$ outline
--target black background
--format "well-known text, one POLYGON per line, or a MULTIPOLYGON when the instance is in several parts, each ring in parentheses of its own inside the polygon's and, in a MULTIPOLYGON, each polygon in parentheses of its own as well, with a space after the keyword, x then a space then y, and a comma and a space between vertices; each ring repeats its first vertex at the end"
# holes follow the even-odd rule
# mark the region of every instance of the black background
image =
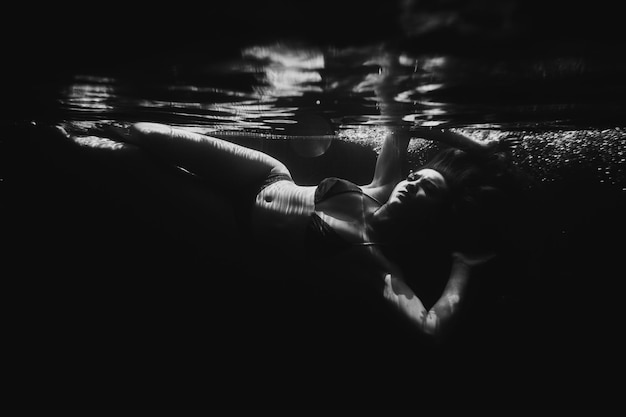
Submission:
MULTIPOLYGON (((556 46, 591 52, 612 49, 622 41, 619 2, 519 1, 513 32, 505 36, 482 30, 467 37, 446 29, 417 40, 403 37, 392 2, 329 1, 301 2, 284 0, 267 2, 92 3, 8 5, 2 15, 4 101, 2 155, 4 212, 5 272, 20 290, 6 292, 13 300, 8 317, 15 331, 9 336, 17 348, 15 386, 36 394, 51 404, 85 403, 89 407, 110 405, 122 397, 153 406, 175 394, 174 408, 186 402, 220 404, 238 409, 273 408, 283 401, 303 404, 323 404, 330 398, 354 398, 354 407, 393 394, 395 408, 436 402, 431 393, 456 396, 467 392, 484 407, 499 401, 508 409, 539 404, 602 407, 613 395, 611 377, 618 369, 622 273, 614 268, 621 258, 624 200, 612 190, 589 185, 583 175, 536 198, 549 215, 539 220, 543 231, 533 243, 540 249, 514 273, 529 277, 506 293, 511 299, 491 311, 478 312, 455 343, 437 348, 393 325, 388 311, 344 305, 345 298, 334 299, 314 283, 296 298, 283 271, 273 279, 283 287, 267 289, 253 264, 238 257, 238 252, 218 251, 222 258, 210 262, 192 239, 171 240, 170 230, 160 230, 160 216, 172 207, 158 195, 135 196, 121 178, 112 179, 129 198, 107 199, 90 179, 91 166, 71 157, 60 166, 50 142, 38 139, 53 134, 22 123, 28 109, 22 108, 14 121, 14 105, 24 106, 24 83, 34 79, 52 83, 79 70, 114 67, 126 62, 167 59, 173 62, 203 49, 219 58, 237 52, 240 45, 287 38, 315 43, 351 45, 385 41, 445 52, 500 53, 548 53, 556 46), (110 217, 112 213, 128 213, 128 201, 142 200, 143 207, 159 207, 154 212, 110 217), (171 276, 188 277, 172 286, 171 276), (600 396, 582 398, 591 391, 600 396)), ((428 7, 461 7, 469 2, 422 2, 428 7)), ((485 10, 489 10, 489 2, 473 2, 485 10)))

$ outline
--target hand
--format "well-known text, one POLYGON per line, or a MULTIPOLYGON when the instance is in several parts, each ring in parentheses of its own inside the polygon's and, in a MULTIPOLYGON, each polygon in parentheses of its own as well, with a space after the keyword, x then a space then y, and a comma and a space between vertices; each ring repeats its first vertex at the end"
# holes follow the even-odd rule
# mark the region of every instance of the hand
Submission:
POLYGON ((393 290, 392 283, 392 278, 391 274, 387 273, 384 278, 384 283, 383 296, 388 300, 393 302, 397 301, 397 296, 393 290))
POLYGON ((522 141, 519 135, 513 134, 509 134, 503 137, 493 140, 487 142, 483 142, 483 149, 486 154, 491 154, 501 152, 505 152, 516 148, 522 141))
POLYGON ((375 58, 374 62, 380 66, 380 71, 377 75, 372 75, 371 80, 376 100, 381 116, 381 123, 391 127, 407 127, 411 125, 403 121, 403 117, 410 113, 406 102, 399 101, 397 95, 403 91, 402 84, 407 78, 402 68, 397 55, 388 52, 384 52, 375 58))
POLYGON ((492 259, 496 256, 495 252, 464 253, 461 252, 454 252, 452 255, 454 262, 460 263, 469 267, 473 267, 481 265, 486 263, 492 259))

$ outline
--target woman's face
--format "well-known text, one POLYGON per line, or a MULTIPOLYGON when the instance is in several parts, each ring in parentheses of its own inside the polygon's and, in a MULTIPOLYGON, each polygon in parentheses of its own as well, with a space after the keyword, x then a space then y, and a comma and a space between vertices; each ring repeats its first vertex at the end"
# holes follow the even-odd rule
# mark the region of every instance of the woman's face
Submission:
POLYGON ((423 169, 410 174, 406 180, 399 182, 393 190, 387 203, 389 207, 395 210, 407 211, 407 213, 414 214, 417 212, 424 212, 430 209, 435 209, 439 207, 443 201, 448 190, 446 182, 444 178, 438 171, 430 169, 423 169))

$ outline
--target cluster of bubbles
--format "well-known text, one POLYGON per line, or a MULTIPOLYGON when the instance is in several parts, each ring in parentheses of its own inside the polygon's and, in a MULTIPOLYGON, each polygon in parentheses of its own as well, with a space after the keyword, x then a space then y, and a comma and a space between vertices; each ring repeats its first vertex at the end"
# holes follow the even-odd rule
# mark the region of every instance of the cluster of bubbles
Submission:
POLYGON ((599 183, 620 187, 622 191, 626 191, 624 167, 626 163, 626 133, 622 128, 601 130, 581 130, 558 132, 547 132, 539 134, 525 134, 522 144, 516 153, 519 164, 537 175, 541 181, 552 181, 563 180, 572 173, 583 172, 599 183))
MULTIPOLYGON (((509 159, 516 168, 532 181, 531 186, 536 184, 560 182, 583 178, 586 182, 618 188, 622 192, 626 192, 626 128, 615 127, 610 129, 543 130, 516 130, 512 131, 484 128, 464 128, 450 129, 482 141, 497 140, 510 135, 515 135, 521 139, 520 143, 509 151, 509 159)), ((377 125, 358 125, 340 129, 337 133, 335 139, 360 145, 379 153, 385 138, 389 131, 388 127, 377 125)), ((440 144, 416 136, 411 140, 408 150, 408 165, 410 169, 415 169, 422 165, 441 148, 440 144)), ((86 141, 92 137, 87 134, 95 125, 91 123, 74 121, 66 128, 71 128, 75 133, 80 132, 86 141)), ((270 139, 272 135, 263 135, 270 139)))
MULTIPOLYGON (((360 145, 371 149, 378 154, 380 151, 386 135, 389 134, 389 128, 382 126, 375 126, 361 125, 339 130, 337 134, 337 139, 346 141, 360 145)), ((408 149, 408 165, 412 168, 416 168, 425 163, 432 153, 440 148, 435 142, 416 137, 410 141, 408 149)))
MULTIPOLYGON (((586 182, 615 187, 619 187, 621 191, 626 191, 626 175, 624 171, 626 164, 626 131, 620 127, 610 129, 557 130, 543 131, 522 131, 514 133, 522 139, 520 145, 511 151, 511 160, 517 167, 535 181, 541 183, 546 183, 567 181, 573 178, 585 178, 586 182)), ((507 132, 491 132, 491 135, 502 136, 507 132)))
MULTIPOLYGON (((518 146, 510 150, 510 161, 515 166, 536 184, 566 181, 575 176, 583 176, 588 182, 617 187, 623 192, 626 192, 626 130, 618 127, 609 129, 591 129, 532 131, 507 131, 496 129, 480 129, 466 128, 453 130, 483 141, 497 140, 510 135, 518 136, 521 140, 518 146)), ((358 126, 348 129, 341 130, 338 135, 340 140, 345 140, 365 146, 379 152, 388 129, 383 126, 358 126)), ((440 146, 430 141, 414 137, 409 146, 409 166, 416 167, 423 165, 427 160, 440 146)))

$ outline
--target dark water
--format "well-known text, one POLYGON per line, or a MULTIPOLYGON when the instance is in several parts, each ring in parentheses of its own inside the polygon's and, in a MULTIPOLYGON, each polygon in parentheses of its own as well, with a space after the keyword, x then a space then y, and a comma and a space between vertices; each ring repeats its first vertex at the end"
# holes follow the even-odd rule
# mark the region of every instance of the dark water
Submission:
MULTIPOLYGON (((539 382, 540 391, 555 383, 579 387, 613 367, 620 326, 619 267, 624 232, 626 133, 626 59, 621 50, 618 17, 602 2, 590 9, 559 2, 417 2, 344 4, 322 1, 314 5, 286 2, 213 6, 206 14, 195 13, 190 5, 123 13, 109 8, 96 14, 61 8, 30 23, 40 33, 36 41, 21 40, 8 49, 2 119, 2 205, 5 276, 18 286, 14 320, 29 359, 54 375, 61 371, 55 357, 71 364, 74 379, 97 373, 119 382, 128 373, 141 382, 185 378, 185 391, 199 390, 196 379, 214 378, 228 394, 245 386, 247 392, 264 392, 265 375, 278 374, 281 388, 322 375, 335 389, 341 382, 375 384, 374 372, 392 378, 426 363, 426 377, 445 380, 438 372, 442 368, 466 382, 483 373, 502 382, 499 393, 516 396, 518 376, 539 382), (328 174, 362 175, 370 169, 384 131, 371 83, 380 68, 376 60, 388 52, 402 64, 395 80, 406 119, 416 124, 451 128, 484 138, 516 133, 524 139, 510 157, 528 180, 528 205, 514 213, 516 251, 483 271, 482 300, 455 341, 438 349, 413 336, 360 293, 335 295, 319 282, 292 283, 278 267, 269 287, 260 275, 269 273, 244 260, 255 253, 246 241, 225 242, 223 230, 196 230, 196 219, 169 194, 136 180, 132 168, 110 169, 64 148, 49 126, 60 125, 74 135, 88 139, 99 125, 152 121, 176 125, 204 133, 218 131, 262 133, 279 148, 299 178, 312 183, 328 174), (322 119, 338 136, 326 153, 316 158, 296 153, 284 135, 302 134, 300 121, 313 115, 322 119)), ((417 139, 411 151, 412 163, 422 162, 430 147, 417 139)), ((215 196, 217 214, 223 202, 215 196)), ((318 392, 308 387, 302 395, 318 392)))

